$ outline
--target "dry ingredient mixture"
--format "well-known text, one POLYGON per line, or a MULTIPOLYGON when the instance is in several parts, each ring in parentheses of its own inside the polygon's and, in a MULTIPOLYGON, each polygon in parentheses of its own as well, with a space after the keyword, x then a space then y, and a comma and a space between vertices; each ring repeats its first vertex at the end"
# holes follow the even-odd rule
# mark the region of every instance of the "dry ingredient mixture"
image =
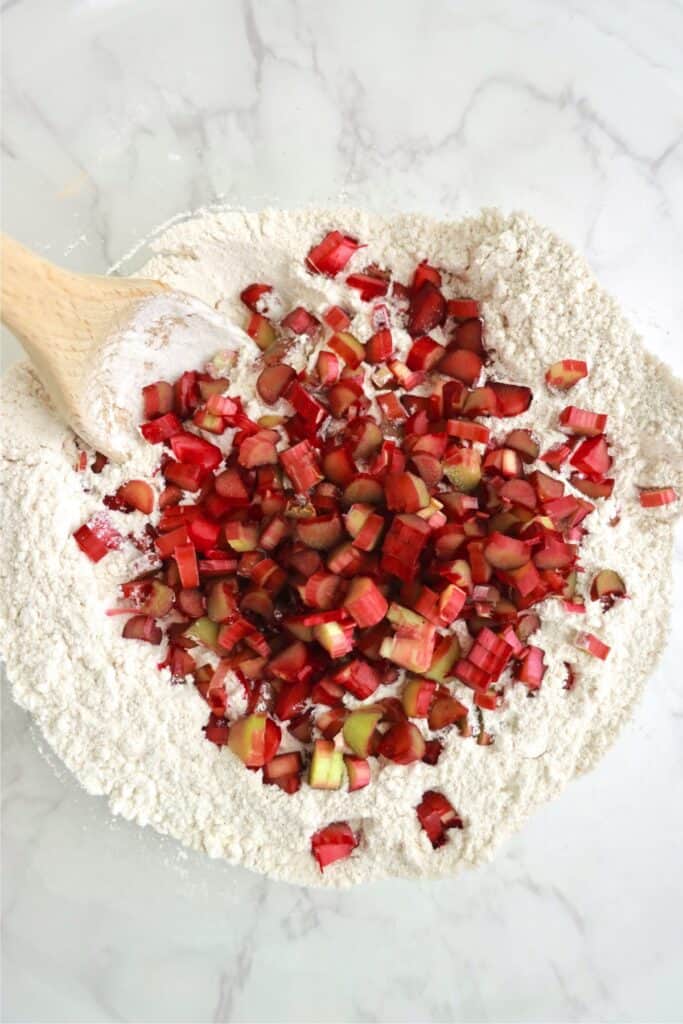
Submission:
POLYGON ((107 793, 112 810, 209 853, 289 881, 340 886, 387 875, 439 876, 486 859, 535 807, 597 761, 627 719, 665 642, 669 607, 671 544, 681 482, 681 385, 642 345, 576 253, 526 216, 487 211, 474 220, 441 224, 416 215, 385 219, 351 210, 227 211, 205 213, 165 231, 143 273, 215 306, 216 316, 191 322, 160 374, 150 377, 149 338, 168 335, 194 306, 182 297, 166 296, 128 333, 126 370, 112 362, 106 384, 116 400, 101 415, 129 431, 130 458, 119 467, 88 451, 59 423, 30 368, 18 365, 4 380, 2 416, 3 501, 2 648, 16 701, 31 711, 51 745, 90 793, 107 793), (222 335, 223 316, 247 329, 222 335), (141 434, 117 415, 129 405, 141 434))

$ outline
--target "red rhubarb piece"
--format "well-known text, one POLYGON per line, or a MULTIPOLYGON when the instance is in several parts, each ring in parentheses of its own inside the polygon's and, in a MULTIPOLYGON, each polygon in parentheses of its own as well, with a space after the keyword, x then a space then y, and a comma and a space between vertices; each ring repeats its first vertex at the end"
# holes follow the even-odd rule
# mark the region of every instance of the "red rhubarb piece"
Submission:
POLYGON ((395 724, 383 735, 378 745, 378 753, 382 756, 395 763, 404 765, 422 760, 425 752, 425 741, 420 731, 415 724, 407 721, 395 724))
POLYGON ((320 327, 320 322, 308 311, 304 308, 299 306, 290 311, 281 322, 281 327, 299 336, 306 335, 312 337, 316 335, 320 327))
POLYGON ((414 337, 426 334, 435 327, 443 324, 446 314, 446 302, 438 287, 431 281, 425 280, 419 288, 415 291, 411 300, 408 323, 409 333, 414 337))
POLYGON ((158 381, 142 388, 144 415, 147 420, 152 420, 164 415, 172 411, 174 402, 174 393, 173 386, 169 383, 165 381, 158 381))
POLYGON ((610 652, 610 647, 602 642, 598 637, 591 633, 585 632, 579 632, 575 639, 575 646, 593 656, 601 660, 605 660, 610 652))
POLYGON ((479 318, 479 305, 476 299, 465 297, 447 301, 447 314, 458 321, 464 321, 479 318))
POLYGON ((608 415, 595 413, 572 406, 568 406, 560 412, 559 419, 560 425, 568 432, 582 436, 593 437, 604 433, 608 415))
POLYGON ((570 464, 580 472, 592 478, 599 478, 604 477, 610 468, 612 461, 608 451, 607 441, 603 434, 589 439, 580 443, 570 458, 570 464))
POLYGON ((294 370, 286 364, 275 364, 264 369, 259 376, 256 383, 256 388, 260 396, 266 404, 273 405, 283 396, 296 375, 294 370))
POLYGON ((532 399, 532 393, 530 388, 525 386, 498 382, 490 382, 488 386, 494 392, 498 405, 498 415, 502 417, 512 417, 522 413, 528 409, 532 399))
POLYGON ((473 385, 480 376, 483 364, 479 355, 475 352, 465 349, 449 348, 440 363, 438 369, 442 374, 459 380, 468 385, 473 385))
POLYGON ((345 331, 350 325, 351 319, 347 313, 340 307, 335 305, 328 308, 323 317, 324 322, 334 331, 345 331))
POLYGON ((678 496, 673 487, 664 487, 662 488, 641 488, 639 496, 640 505, 645 508, 649 508, 660 507, 675 502, 678 496))
POLYGON ((223 461, 222 451, 216 446, 195 434, 182 431, 173 436, 170 440, 172 451, 177 460, 181 463, 200 466, 207 470, 213 470, 223 461))
POLYGON ((388 609, 388 602, 373 580, 369 577, 357 577, 352 580, 343 605, 356 623, 361 629, 375 625, 383 619, 388 609))
POLYGON ((358 840, 351 828, 346 822, 337 822, 319 830, 311 837, 311 846, 312 852, 322 872, 328 866, 336 861, 348 858, 358 845, 358 840))
POLYGON ((279 453, 279 458, 286 473, 299 493, 305 493, 323 478, 315 450, 308 441, 305 440, 283 452, 279 453))
POLYGON ((146 441, 151 444, 157 444, 167 440, 182 430, 181 424, 177 416, 173 412, 169 412, 148 423, 143 424, 140 428, 142 434, 146 441))
POLYGON ((240 294, 240 298, 245 306, 255 313, 262 313, 265 311, 262 307, 261 299, 265 295, 272 292, 272 286, 267 284, 259 283, 252 283, 245 288, 240 294))
POLYGON ((305 261, 307 268, 313 272, 327 276, 334 277, 344 269, 355 252, 361 247, 357 240, 338 231, 338 229, 330 232, 316 245, 310 249, 305 261))
POLYGON ((154 645, 159 645, 162 638, 162 632, 160 628, 152 617, 147 615, 135 615, 128 619, 123 629, 122 634, 124 638, 144 641, 154 645))
POLYGON ((547 383, 552 387, 562 390, 568 390, 574 386, 580 379, 585 378, 588 374, 586 361, 578 360, 565 359, 553 364, 547 371, 545 377, 547 383))
POLYGON ((364 273, 354 273, 349 275, 346 279, 346 285, 360 292, 360 298, 364 301, 371 301, 386 294, 388 290, 389 283, 388 279, 383 276, 376 276, 366 272, 364 273))
POLYGON ((378 364, 386 361, 392 356, 393 350, 393 342, 391 330, 384 328, 377 331, 371 336, 366 345, 366 361, 372 364, 378 364))
POLYGON ((447 840, 446 832, 452 828, 463 829, 463 821, 453 807, 449 800, 441 793, 431 790, 424 793, 421 803, 416 808, 417 816, 421 826, 426 833, 432 845, 436 849, 443 845, 447 840))
POLYGON ((125 505, 130 508, 136 509, 148 515, 153 511, 154 505, 154 492, 152 488, 146 481, 138 480, 131 480, 119 487, 116 493, 116 497, 125 505))

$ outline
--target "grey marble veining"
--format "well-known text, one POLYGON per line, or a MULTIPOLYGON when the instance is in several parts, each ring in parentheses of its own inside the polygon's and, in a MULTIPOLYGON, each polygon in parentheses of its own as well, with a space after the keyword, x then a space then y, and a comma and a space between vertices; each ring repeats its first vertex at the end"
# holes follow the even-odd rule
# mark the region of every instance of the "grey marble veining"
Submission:
MULTIPOLYGON (((683 9, 677 0, 575 0, 330 2, 326 0, 5 0, 4 22, 3 227, 52 257, 82 270, 103 271, 165 219, 219 197, 248 205, 343 201, 456 215, 487 205, 526 208, 578 245, 645 335, 649 347, 682 371, 680 274, 683 221, 683 9)), ((381 883, 348 892, 312 892, 271 882, 187 852, 108 814, 103 801, 88 797, 55 761, 3 687, 3 1004, 7 1021, 680 1021, 683 1017, 680 860, 683 835, 683 640, 678 629, 652 679, 636 720, 599 767, 534 817, 493 864, 448 883, 381 883)), ((683 545, 678 537, 674 615, 680 624, 683 545)), ((6 338, 5 361, 17 356, 6 338)))

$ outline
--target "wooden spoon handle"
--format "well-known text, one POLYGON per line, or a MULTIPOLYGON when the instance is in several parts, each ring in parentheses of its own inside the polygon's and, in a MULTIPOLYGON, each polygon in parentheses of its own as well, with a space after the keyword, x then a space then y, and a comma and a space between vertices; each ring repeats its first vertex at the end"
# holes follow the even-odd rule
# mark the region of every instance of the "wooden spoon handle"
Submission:
POLYGON ((6 235, 0 233, 0 254, 2 266, 1 311, 2 320, 17 337, 31 358, 38 364, 47 359, 52 363, 86 356, 93 344, 101 342, 108 329, 112 329, 123 314, 128 314, 132 303, 166 289, 160 282, 79 274, 66 271, 43 259, 6 235))

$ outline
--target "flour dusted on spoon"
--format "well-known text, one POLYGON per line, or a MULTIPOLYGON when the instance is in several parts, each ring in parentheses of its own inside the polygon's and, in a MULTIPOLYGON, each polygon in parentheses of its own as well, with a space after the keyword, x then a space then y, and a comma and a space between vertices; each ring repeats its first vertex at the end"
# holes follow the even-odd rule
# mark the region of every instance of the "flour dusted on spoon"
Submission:
POLYGON ((248 346, 248 340, 241 330, 209 306, 188 295, 168 291, 143 301, 126 327, 108 338, 98 352, 95 364, 89 368, 85 398, 95 422, 102 425, 112 450, 129 457, 143 446, 137 427, 142 418, 141 390, 144 384, 162 377, 176 378, 186 367, 188 352, 192 352, 192 360, 199 364, 211 358, 214 353, 229 346, 236 349, 248 346))
MULTIPOLYGON (((75 473, 79 457, 73 433, 59 424, 32 372, 22 365, 10 372, 3 390, 4 556, 0 580, 3 649, 15 699, 32 712, 49 742, 89 792, 106 794, 113 810, 196 848, 289 881, 340 886, 387 875, 444 876, 489 857, 501 839, 520 826, 534 807, 556 794, 575 774, 594 765, 629 716, 665 642, 669 606, 671 542, 676 506, 644 510, 637 499, 639 486, 680 485, 681 390, 666 368, 648 354, 577 255, 529 218, 488 212, 473 220, 450 224, 412 215, 385 219, 355 211, 210 212, 165 231, 142 274, 197 297, 216 311, 215 332, 245 321, 239 293, 251 281, 270 281, 286 310, 300 304, 320 318, 331 305, 341 304, 354 316, 352 330, 363 341, 372 333, 368 305, 342 283, 307 272, 304 256, 326 232, 337 227, 368 244, 353 257, 351 267, 387 266, 403 281, 425 257, 481 304, 497 375, 533 388, 532 408, 499 429, 525 426, 558 443, 557 415, 567 401, 543 386, 545 370, 560 359, 586 359, 591 373, 570 392, 572 404, 608 413, 616 485, 612 496, 600 502, 580 551, 585 582, 607 566, 625 579, 629 597, 603 613, 599 602, 587 602, 580 629, 597 633, 611 649, 606 663, 576 650, 577 622, 556 602, 546 601, 534 642, 546 652, 547 673, 533 700, 522 685, 509 688, 504 709, 481 714, 496 743, 485 747, 449 734, 437 764, 384 765, 367 788, 355 792, 303 789, 291 796, 267 785, 228 751, 203 740, 206 705, 192 685, 171 685, 167 669, 158 670, 159 649, 123 639, 114 609, 118 584, 140 571, 145 557, 128 538, 147 522, 140 513, 109 512, 111 523, 123 537, 120 547, 94 567, 76 546, 71 535, 119 485, 132 478, 154 479, 160 453, 154 447, 134 444, 126 464, 75 473), (466 826, 435 851, 415 815, 425 790, 447 792, 466 826), (310 852, 311 834, 335 821, 349 821, 362 840, 352 856, 320 874, 310 852), (577 666, 574 689, 565 689, 567 660, 577 666)), ((141 385, 202 364, 215 351, 213 334, 181 326, 184 341, 161 368, 131 338, 125 370, 111 368, 110 384, 119 407, 135 409, 141 385)), ((251 417, 267 411, 254 391, 260 352, 236 329, 230 362, 231 394, 240 394, 251 417)), ((315 350, 299 343, 286 356, 297 371, 309 366, 315 350)), ((412 339, 397 329, 395 348, 403 356, 412 339)))

